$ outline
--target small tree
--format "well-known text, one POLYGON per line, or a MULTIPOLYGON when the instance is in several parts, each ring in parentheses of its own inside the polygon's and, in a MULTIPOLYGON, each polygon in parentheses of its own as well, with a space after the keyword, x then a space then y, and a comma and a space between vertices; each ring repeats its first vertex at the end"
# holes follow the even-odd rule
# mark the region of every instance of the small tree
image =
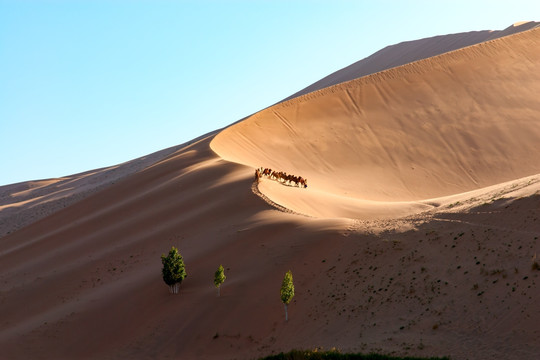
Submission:
POLYGON ((218 291, 218 298, 220 295, 220 288, 221 284, 225 281, 226 277, 224 273, 224 269, 222 265, 220 265, 216 271, 215 273, 214 280, 214 284, 216 287, 218 291))
POLYGON ((285 318, 287 322, 288 320, 288 305, 294 296, 294 287, 292 273, 290 270, 285 274, 282 284, 280 293, 281 297, 281 301, 284 303, 285 309, 285 318))
POLYGON ((182 257, 176 248, 173 246, 169 252, 168 256, 162 255, 161 258, 163 266, 162 273, 164 282, 168 285, 171 293, 176 294, 178 293, 179 285, 187 275, 184 262, 182 257))

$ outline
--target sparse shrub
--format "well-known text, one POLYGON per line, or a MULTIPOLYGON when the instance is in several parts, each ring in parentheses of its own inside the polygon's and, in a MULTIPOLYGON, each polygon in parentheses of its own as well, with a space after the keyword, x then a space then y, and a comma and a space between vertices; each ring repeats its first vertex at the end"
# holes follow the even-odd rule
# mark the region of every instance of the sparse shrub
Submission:
POLYGON ((162 255, 161 258, 163 266, 162 271, 163 280, 169 287, 170 292, 174 294, 178 294, 179 285, 187 275, 184 262, 182 257, 176 248, 173 246, 169 252, 168 256, 162 255))
POLYGON ((533 263, 531 267, 532 270, 540 270, 540 264, 537 261, 533 262, 533 263))
POLYGON ((329 351, 324 351, 316 349, 314 350, 293 350, 287 353, 281 353, 259 359, 262 360, 449 360, 449 357, 431 357, 427 358, 417 357, 397 357, 372 353, 371 354, 351 353, 341 353, 337 350, 333 349, 329 351))
POLYGON ((284 303, 285 309, 285 318, 287 322, 288 320, 288 305, 294 296, 294 287, 292 273, 290 270, 285 274, 282 284, 280 292, 281 297, 281 301, 284 303))
POLYGON ((220 265, 216 271, 215 273, 214 280, 214 285, 216 286, 218 293, 218 298, 220 295, 220 288, 221 284, 225 281, 226 277, 224 273, 224 269, 222 265, 220 265))

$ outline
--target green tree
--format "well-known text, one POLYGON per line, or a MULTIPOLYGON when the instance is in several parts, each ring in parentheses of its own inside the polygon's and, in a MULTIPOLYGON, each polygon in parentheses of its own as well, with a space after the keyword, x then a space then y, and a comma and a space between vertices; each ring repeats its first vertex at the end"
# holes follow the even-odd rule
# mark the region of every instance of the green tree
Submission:
POLYGON ((285 274, 282 284, 280 293, 281 297, 281 301, 284 303, 285 309, 285 318, 287 322, 288 320, 288 305, 294 296, 294 287, 292 273, 290 270, 285 274))
POLYGON ((168 256, 162 255, 161 258, 163 266, 162 273, 164 282, 168 285, 171 293, 176 294, 178 293, 179 285, 187 275, 184 262, 182 257, 178 250, 173 246, 169 252, 168 256))
POLYGON ((216 271, 214 277, 214 284, 216 287, 218 291, 218 298, 220 295, 220 288, 221 284, 225 281, 226 277, 224 273, 224 269, 222 265, 220 265, 216 271))

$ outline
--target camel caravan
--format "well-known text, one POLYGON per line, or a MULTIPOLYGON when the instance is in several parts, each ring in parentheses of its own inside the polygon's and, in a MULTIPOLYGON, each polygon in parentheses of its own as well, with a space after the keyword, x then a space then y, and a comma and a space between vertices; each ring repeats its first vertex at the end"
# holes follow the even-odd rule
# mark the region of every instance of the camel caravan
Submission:
POLYGON ((307 179, 300 176, 297 176, 283 172, 279 171, 274 171, 268 168, 261 168, 255 170, 255 179, 258 183, 263 176, 270 179, 278 181, 284 184, 292 185, 293 184, 300 187, 307 188, 307 179))

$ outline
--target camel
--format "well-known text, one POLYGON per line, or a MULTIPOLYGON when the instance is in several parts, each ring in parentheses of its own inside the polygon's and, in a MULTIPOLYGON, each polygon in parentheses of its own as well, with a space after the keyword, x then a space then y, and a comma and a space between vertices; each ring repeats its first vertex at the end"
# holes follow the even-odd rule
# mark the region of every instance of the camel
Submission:
POLYGON ((265 168, 261 167, 262 168, 256 170, 255 175, 257 182, 264 176, 289 185, 293 184, 300 187, 307 188, 307 179, 300 176, 297 176, 290 174, 285 173, 287 172, 275 171, 269 168, 265 168))
POLYGON ((255 180, 258 184, 259 183, 261 176, 262 178, 262 173, 258 170, 260 169, 256 169, 255 172, 255 180))

